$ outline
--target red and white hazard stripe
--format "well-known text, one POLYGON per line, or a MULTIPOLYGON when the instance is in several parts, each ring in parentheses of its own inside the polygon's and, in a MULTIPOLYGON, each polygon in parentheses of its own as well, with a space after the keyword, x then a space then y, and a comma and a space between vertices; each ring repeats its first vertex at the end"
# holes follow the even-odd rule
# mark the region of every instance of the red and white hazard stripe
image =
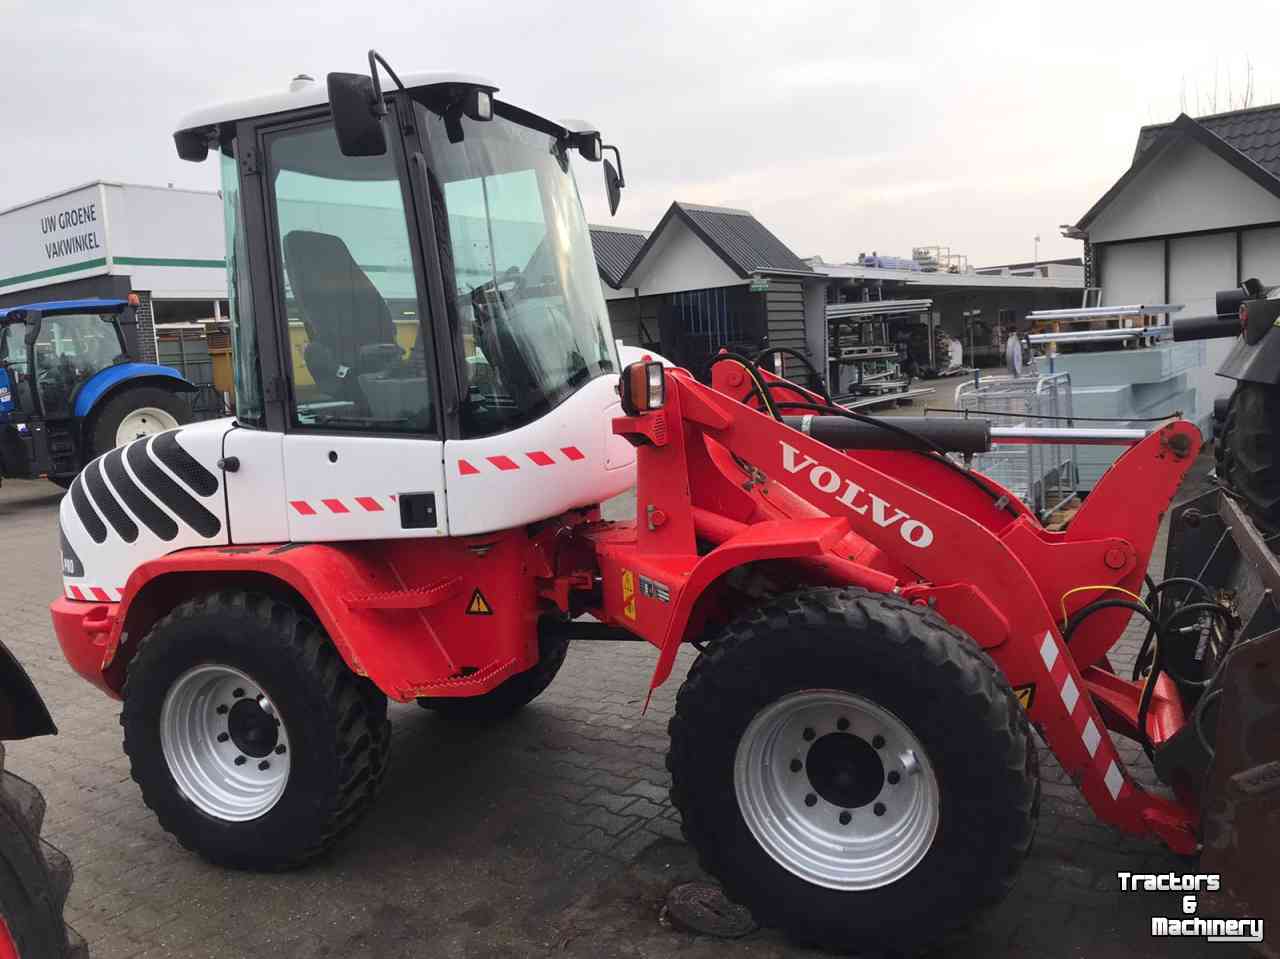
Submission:
POLYGON ((97 602, 117 602, 121 600, 123 592, 122 588, 105 587, 84 585, 69 584, 64 588, 67 598, 78 601, 97 602))
POLYGON ((1067 710, 1097 771, 1102 775, 1104 783, 1112 799, 1118 801, 1123 793, 1130 788, 1127 782, 1110 737, 1098 727, 1088 708, 1080 705, 1082 693, 1071 674, 1066 655, 1062 651, 1058 641, 1051 631, 1047 631, 1040 649, 1040 654, 1063 704, 1067 710))
POLYGON ((505 455, 493 455, 472 460, 460 457, 456 462, 457 475, 462 476, 511 472, 536 467, 543 468, 586 460, 586 456, 577 446, 568 446, 553 450, 531 450, 521 454, 505 455))
POLYGON ((393 508, 397 498, 396 494, 381 498, 370 496, 323 498, 316 500, 297 499, 288 501, 290 505, 298 515, 306 517, 321 515, 336 515, 370 513, 378 513, 393 508))

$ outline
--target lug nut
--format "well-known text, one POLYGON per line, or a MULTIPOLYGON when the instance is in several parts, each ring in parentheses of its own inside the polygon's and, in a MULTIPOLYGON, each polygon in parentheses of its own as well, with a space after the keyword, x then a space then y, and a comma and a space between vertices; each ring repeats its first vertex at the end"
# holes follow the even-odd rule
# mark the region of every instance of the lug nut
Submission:
POLYGON ((815 731, 811 728, 806 727, 802 734, 804 739, 807 741, 811 741, 815 739, 816 735, 815 731))
POLYGON ((890 771, 887 776, 887 781, 892 785, 896 785, 900 781, 901 777, 897 771, 890 771))
POLYGON ((287 752, 285 744, 279 744, 275 749, 275 753, 278 755, 283 755, 287 752))
POLYGON ((224 704, 220 704, 216 709, 216 713, 220 715, 226 715, 229 711, 229 707, 224 704))
POLYGON ((872 746, 876 749, 882 749, 886 743, 885 738, 881 735, 876 734, 872 740, 872 746))
POLYGON ((817 799, 816 794, 810 793, 806 795, 804 802, 805 801, 806 806, 811 807, 817 804, 817 799))
POLYGON ((234 762, 238 766, 244 765, 246 762, 246 758, 242 755, 237 756, 234 762))
POLYGON ((258 764, 258 769, 261 771, 265 771, 270 768, 270 764, 268 761, 264 760, 258 764))
POLYGON ((790 765, 791 772, 800 772, 804 766, 800 759, 792 759, 790 765))
POLYGON ((882 803, 876 803, 873 808, 873 810, 876 816, 883 816, 886 811, 886 806, 882 803))
POLYGON ((841 812, 838 818, 841 825, 848 825, 851 821, 852 818, 850 813, 846 810, 841 812))
POLYGON ((242 688, 236 688, 232 694, 234 698, 241 698, 246 694, 242 688))
POLYGON ((841 717, 836 724, 838 730, 843 732, 849 730, 850 723, 847 718, 841 717))
POLYGON ((217 735, 217 741, 221 743, 227 742, 230 738, 228 733, 224 732, 217 735))

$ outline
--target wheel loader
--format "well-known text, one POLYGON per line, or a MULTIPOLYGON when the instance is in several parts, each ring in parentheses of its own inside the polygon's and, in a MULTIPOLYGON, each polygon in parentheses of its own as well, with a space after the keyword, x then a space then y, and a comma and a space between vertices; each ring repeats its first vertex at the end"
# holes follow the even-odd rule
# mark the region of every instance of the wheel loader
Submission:
POLYGON ((40 836, 46 807, 44 798, 36 787, 5 769, 4 742, 55 734, 56 728, 43 701, 23 667, 0 642, 0 959, 88 959, 86 941, 64 923, 63 911, 72 880, 72 867, 67 857, 40 836))
MULTIPOLYGON (((573 168, 601 162, 611 211, 625 186, 620 154, 591 123, 554 120, 502 98, 491 81, 452 73, 398 76, 372 51, 368 71, 193 113, 174 138, 181 157, 221 165, 236 372, 236 416, 143 438, 93 461, 60 504, 64 591, 50 607, 60 646, 74 670, 121 703, 125 750, 145 802, 180 843, 216 864, 262 871, 300 866, 327 852, 368 810, 388 764, 387 701, 416 702, 448 719, 493 720, 514 713, 549 686, 574 639, 640 639, 657 650, 650 690, 667 682, 682 645, 698 649, 670 719, 671 798, 703 863, 759 921, 828 948, 920 948, 970 921, 1006 894, 1033 841, 1039 805, 1039 739, 1065 768, 1101 821, 1189 856, 1201 847, 1204 797, 1176 763, 1167 790, 1142 787, 1112 737, 1135 739, 1159 759, 1193 712, 1160 658, 1135 679, 1119 675, 1111 652, 1137 610, 1159 523, 1203 443, 1195 426, 1180 420, 1146 431, 992 428, 982 421, 869 418, 834 406, 815 372, 808 389, 772 374, 762 356, 716 355, 709 383, 612 339, 573 168), (1010 491, 965 465, 963 456, 995 444, 1066 441, 1128 446, 1065 531, 1051 531, 1010 491), (633 519, 602 521, 600 503, 635 487, 633 519)), ((1157 622, 1166 649, 1190 643, 1175 623, 1157 622)))

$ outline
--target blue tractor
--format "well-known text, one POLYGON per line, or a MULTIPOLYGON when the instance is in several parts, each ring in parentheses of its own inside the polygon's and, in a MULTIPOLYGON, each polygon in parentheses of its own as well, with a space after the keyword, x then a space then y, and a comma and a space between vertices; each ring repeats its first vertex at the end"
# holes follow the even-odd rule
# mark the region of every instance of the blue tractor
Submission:
POLYGON ((0 309, 0 477, 33 478, 43 475, 65 488, 92 458, 128 441, 191 422, 193 411, 186 395, 197 389, 174 368, 134 361, 129 354, 124 328, 136 326, 136 297, 125 300, 91 299, 45 302, 0 309))

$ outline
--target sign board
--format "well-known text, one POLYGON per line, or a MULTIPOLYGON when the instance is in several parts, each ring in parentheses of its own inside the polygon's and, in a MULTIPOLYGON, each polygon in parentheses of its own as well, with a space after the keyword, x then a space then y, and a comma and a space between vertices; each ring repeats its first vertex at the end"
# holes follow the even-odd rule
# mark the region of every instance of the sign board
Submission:
POLYGON ((768 277, 756 277, 751 280, 749 291, 753 293, 758 292, 765 292, 769 289, 770 281, 768 277))
POLYGON ((6 293, 40 286, 94 273, 107 273, 107 230, 102 188, 97 184, 86 187, 10 210, 0 215, 0 292, 6 293))

